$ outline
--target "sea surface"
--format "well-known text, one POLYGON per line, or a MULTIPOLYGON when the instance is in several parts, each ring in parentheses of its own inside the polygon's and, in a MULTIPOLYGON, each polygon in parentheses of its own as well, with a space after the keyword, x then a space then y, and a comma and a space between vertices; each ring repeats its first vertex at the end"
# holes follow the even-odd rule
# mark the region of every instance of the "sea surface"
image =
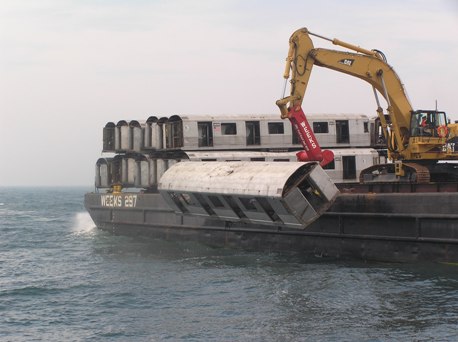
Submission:
POLYGON ((293 255, 271 254, 212 248, 190 241, 178 242, 141 238, 114 236, 97 229, 83 207, 84 188, 0 188, 0 341, 458 341, 458 266, 435 264, 392 264, 316 258, 304 259, 293 255))

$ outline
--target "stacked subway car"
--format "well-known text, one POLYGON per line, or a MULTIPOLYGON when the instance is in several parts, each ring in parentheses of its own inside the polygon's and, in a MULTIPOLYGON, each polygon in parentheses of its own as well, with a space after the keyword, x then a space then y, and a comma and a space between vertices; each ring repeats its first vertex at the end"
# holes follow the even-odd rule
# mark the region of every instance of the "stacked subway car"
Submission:
MULTIPOLYGON (((296 161, 295 152, 303 148, 300 142, 288 123, 274 115, 200 116, 175 116, 168 117, 150 117, 144 121, 137 120, 112 122, 107 123, 103 129, 103 152, 107 155, 96 162, 96 188, 103 189, 118 184, 125 188, 156 190, 159 179, 170 166, 181 160, 204 161, 296 161)), ((374 142, 375 122, 360 114, 332 115, 310 115, 310 122, 321 146, 333 149, 336 156, 335 161, 325 169, 336 182, 356 182, 360 170, 379 161, 378 147, 374 142)))

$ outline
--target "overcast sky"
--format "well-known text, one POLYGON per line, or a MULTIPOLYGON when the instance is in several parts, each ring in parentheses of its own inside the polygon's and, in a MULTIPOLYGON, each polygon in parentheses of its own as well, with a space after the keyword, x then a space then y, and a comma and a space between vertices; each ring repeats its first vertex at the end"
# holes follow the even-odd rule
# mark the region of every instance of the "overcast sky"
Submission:
MULTIPOLYGON (((128 119, 144 120, 151 115, 169 116, 176 114, 280 114, 274 102, 282 96, 283 82, 282 75, 290 34, 302 26, 327 37, 336 38, 370 49, 376 48, 383 51, 405 85, 414 109, 433 109, 437 99, 439 108, 458 120, 458 0, 389 0, 383 1, 351 0, 313 1, 243 0, 239 1, 197 0, 0 0, 0 145, 3 152, 0 161, 0 185, 94 185, 94 164, 101 155, 103 126, 109 121, 128 119)), ((362 81, 317 67, 313 73, 303 107, 308 113, 362 113, 374 116, 376 107, 371 87, 362 81)), ((336 48, 322 40, 313 40, 316 47, 336 48)))

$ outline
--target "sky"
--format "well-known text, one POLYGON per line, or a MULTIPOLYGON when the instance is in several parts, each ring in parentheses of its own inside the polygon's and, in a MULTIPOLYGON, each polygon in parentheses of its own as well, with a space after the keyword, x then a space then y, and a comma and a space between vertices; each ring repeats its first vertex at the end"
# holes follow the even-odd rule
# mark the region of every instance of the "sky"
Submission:
MULTIPOLYGON (((0 145, 3 151, 0 163, 0 186, 93 186, 95 163, 102 154, 102 130, 107 122, 133 119, 144 120, 153 115, 160 116, 204 114, 280 114, 274 102, 283 96, 283 72, 289 36, 302 26, 325 37, 336 38, 369 49, 379 49, 385 54, 404 84, 414 109, 434 109, 437 101, 438 109, 446 111, 453 120, 458 119, 458 0, 395 0, 377 1, 357 0, 283 1, 261 0, 0 0, 0 145)), ((303 105, 305 113, 359 113, 375 116, 376 105, 371 87, 363 81, 322 68, 314 68, 303 105)), ((314 39, 314 47, 337 48, 324 40, 314 39)))

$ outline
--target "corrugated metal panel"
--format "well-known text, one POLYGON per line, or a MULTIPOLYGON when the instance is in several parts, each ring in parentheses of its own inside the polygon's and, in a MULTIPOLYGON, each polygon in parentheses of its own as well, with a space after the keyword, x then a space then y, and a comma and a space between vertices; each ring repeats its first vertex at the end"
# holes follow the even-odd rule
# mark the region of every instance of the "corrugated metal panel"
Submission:
POLYGON ((170 190, 191 192, 224 193, 259 196, 281 197, 285 185, 292 174, 300 168, 310 168, 307 164, 298 162, 279 163, 273 162, 262 162, 258 163, 244 162, 187 162, 176 164, 165 173, 160 180, 159 184, 159 188, 163 190, 170 190))

